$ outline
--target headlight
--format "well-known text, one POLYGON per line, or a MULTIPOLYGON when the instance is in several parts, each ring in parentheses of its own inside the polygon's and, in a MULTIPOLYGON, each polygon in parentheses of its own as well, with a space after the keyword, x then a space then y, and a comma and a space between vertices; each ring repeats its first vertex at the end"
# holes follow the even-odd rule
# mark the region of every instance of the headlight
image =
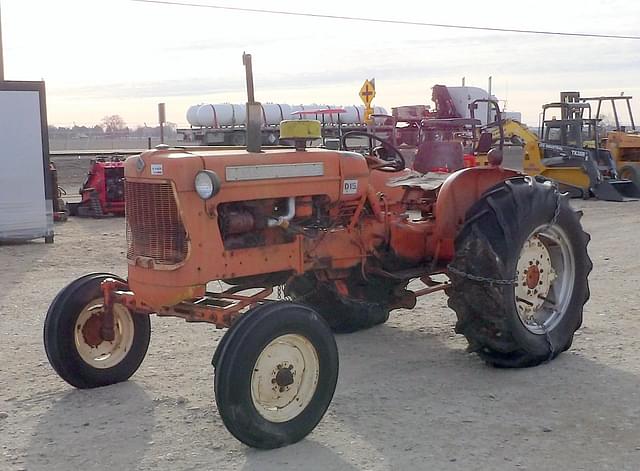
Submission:
POLYGON ((214 171, 204 170, 197 173, 194 182, 195 189, 200 198, 204 200, 209 199, 218 193, 220 189, 220 179, 214 171))

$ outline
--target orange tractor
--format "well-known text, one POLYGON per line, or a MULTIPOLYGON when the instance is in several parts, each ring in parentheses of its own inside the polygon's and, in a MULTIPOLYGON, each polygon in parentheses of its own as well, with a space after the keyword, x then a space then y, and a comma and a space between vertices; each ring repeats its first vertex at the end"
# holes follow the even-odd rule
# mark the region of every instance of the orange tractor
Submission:
POLYGON ((307 140, 319 137, 319 122, 300 120, 281 123, 281 139, 293 141, 295 148, 271 150, 197 150, 161 147, 127 159, 125 166, 126 224, 128 278, 106 273, 88 274, 67 285, 52 302, 46 317, 44 335, 46 351, 53 368, 66 381, 77 388, 93 388, 127 380, 141 364, 150 340, 150 315, 173 316, 228 329, 213 355, 215 398, 223 422, 235 437, 254 448, 275 448, 303 439, 318 423, 331 403, 338 376, 338 353, 332 332, 350 332, 385 322, 393 309, 414 307, 419 296, 444 291, 457 317, 456 331, 467 338, 470 350, 497 367, 530 367, 548 361, 569 348, 582 320, 583 305, 589 297, 588 276, 592 266, 587 251, 589 236, 581 229, 580 216, 551 182, 500 168, 500 155, 490 154, 490 166, 463 169, 451 174, 421 174, 405 168, 401 152, 385 141, 365 154, 304 147, 307 140), (213 280, 225 281, 226 290, 213 292, 208 287, 213 280), (421 280, 422 287, 407 289, 411 280, 421 280), (269 297, 275 290, 283 296, 269 297))

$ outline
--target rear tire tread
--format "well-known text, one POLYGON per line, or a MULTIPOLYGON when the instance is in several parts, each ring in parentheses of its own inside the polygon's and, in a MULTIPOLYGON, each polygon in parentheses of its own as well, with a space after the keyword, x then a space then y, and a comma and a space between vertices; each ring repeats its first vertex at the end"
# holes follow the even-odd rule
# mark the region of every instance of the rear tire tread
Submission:
POLYGON ((524 347, 514 334, 508 316, 517 315, 515 306, 505 305, 505 294, 512 286, 481 283, 451 273, 452 286, 447 290, 449 297, 448 304, 457 314, 456 332, 464 335, 469 342, 468 351, 475 352, 487 363, 500 367, 523 367, 534 366, 555 357, 570 347, 574 332, 579 328, 582 322, 582 310, 590 295, 587 278, 593 266, 586 249, 591 236, 582 230, 579 221, 581 215, 570 208, 566 198, 558 193, 557 189, 539 179, 521 177, 506 181, 484 195, 467 213, 467 219, 456 240, 456 253, 452 265, 466 272, 494 279, 511 279, 516 274, 509 267, 505 254, 514 252, 519 230, 524 220, 542 207, 546 208, 548 221, 553 218, 557 197, 561 206, 559 219, 568 227, 578 227, 579 253, 575 254, 576 264, 584 264, 577 270, 576 285, 583 291, 574 320, 559 345, 550 346, 547 352, 534 352, 524 347), (487 220, 497 221, 497 227, 491 227, 487 220), (580 272, 585 274, 579 280, 580 272))

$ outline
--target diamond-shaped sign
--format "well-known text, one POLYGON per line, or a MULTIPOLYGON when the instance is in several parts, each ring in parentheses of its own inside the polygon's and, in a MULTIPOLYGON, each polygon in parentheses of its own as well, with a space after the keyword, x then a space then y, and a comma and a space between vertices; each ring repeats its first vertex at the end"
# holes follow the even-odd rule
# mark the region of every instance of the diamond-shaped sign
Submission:
POLYGON ((372 101, 375 96, 375 87, 371 81, 367 80, 366 79, 360 90, 359 95, 362 100, 368 108, 372 101))

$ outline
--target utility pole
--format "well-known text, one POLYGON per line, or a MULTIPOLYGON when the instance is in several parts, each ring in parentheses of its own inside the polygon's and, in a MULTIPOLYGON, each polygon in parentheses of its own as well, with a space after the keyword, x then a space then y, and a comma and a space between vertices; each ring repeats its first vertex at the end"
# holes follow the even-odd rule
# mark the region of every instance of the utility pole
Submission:
POLYGON ((4 81, 4 66, 3 53, 2 32, 2 22, 1 9, 0 11, 0 81, 4 81))

